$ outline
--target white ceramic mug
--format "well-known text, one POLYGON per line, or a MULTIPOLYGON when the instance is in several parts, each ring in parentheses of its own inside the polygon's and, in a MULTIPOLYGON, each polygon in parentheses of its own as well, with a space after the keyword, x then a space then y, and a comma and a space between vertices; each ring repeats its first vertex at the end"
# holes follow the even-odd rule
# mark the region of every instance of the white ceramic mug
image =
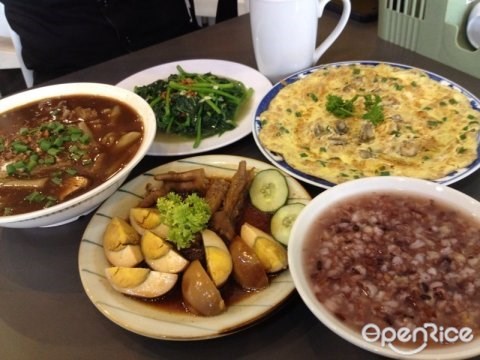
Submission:
POLYGON ((480 2, 473 7, 469 15, 467 23, 467 37, 471 44, 475 49, 480 49, 480 2))
POLYGON ((325 7, 330 0, 250 0, 250 16, 252 37, 257 65, 261 73, 275 83, 286 76, 314 65, 325 51, 331 46, 346 26, 351 10, 350 0, 343 0, 343 10, 339 22, 333 30, 317 48, 316 45, 318 20, 322 15, 325 7))

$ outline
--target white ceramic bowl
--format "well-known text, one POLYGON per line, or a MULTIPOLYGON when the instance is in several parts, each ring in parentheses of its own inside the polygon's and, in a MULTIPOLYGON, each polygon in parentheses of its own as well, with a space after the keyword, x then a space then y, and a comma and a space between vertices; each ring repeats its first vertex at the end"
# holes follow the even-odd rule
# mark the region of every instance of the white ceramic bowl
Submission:
POLYGON ((23 214, 7 216, 0 216, 0 227, 27 228, 57 225, 75 220, 80 216, 89 212, 97 207, 120 187, 131 171, 145 155, 153 142, 156 131, 156 122, 154 113, 148 104, 142 98, 130 91, 111 85, 96 83, 68 83, 37 88, 13 95, 0 100, 0 113, 32 102, 57 96, 64 96, 82 94, 114 98, 127 104, 138 112, 143 121, 144 129, 144 136, 139 149, 133 158, 118 172, 102 184, 79 196, 48 208, 23 214))
POLYGON ((405 348, 400 350, 403 354, 395 351, 387 345, 383 346, 377 342, 367 342, 362 336, 360 331, 355 331, 329 312, 315 296, 312 290, 304 267, 305 241, 313 222, 324 214, 334 203, 357 195, 396 190, 419 196, 442 200, 443 203, 455 207, 461 206, 464 211, 471 214, 480 221, 480 203, 474 199, 458 191, 443 185, 418 179, 399 177, 372 177, 351 181, 337 185, 323 192, 313 199, 300 214, 293 227, 288 248, 289 266, 292 277, 297 290, 303 301, 314 315, 331 330, 346 340, 362 348, 377 354, 393 358, 424 359, 465 359, 480 354, 480 338, 477 333, 472 341, 464 343, 460 342, 452 346, 437 344, 423 349, 405 348), (416 353, 406 354, 406 352, 416 352, 416 353))

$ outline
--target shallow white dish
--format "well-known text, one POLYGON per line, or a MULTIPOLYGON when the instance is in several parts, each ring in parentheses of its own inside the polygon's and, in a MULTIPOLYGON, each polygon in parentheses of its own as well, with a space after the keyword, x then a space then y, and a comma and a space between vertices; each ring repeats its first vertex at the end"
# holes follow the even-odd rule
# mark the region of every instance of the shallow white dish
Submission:
MULTIPOLYGON (((260 119, 261 113, 268 109, 270 103, 282 88, 301 79, 307 75, 320 69, 356 64, 371 65, 386 64, 405 69, 410 69, 414 67, 406 65, 394 63, 373 61, 347 61, 318 66, 296 73, 282 80, 276 84, 272 88, 261 101, 255 113, 253 121, 253 136, 257 145, 260 150, 272 164, 298 179, 313 185, 326 189, 336 185, 332 183, 321 178, 310 175, 296 169, 286 162, 283 157, 270 151, 263 146, 259 139, 259 133, 262 127, 260 119)), ((435 182, 447 185, 454 183, 468 176, 480 168, 480 136, 479 134, 476 160, 467 167, 458 170, 440 179, 436 179, 435 182)), ((431 79, 460 92, 467 97, 470 101, 472 109, 478 110, 480 116, 480 100, 470 92, 459 85, 437 74, 422 69, 431 79)))
MULTIPOLYGON (((183 313, 169 313, 123 295, 113 290, 104 275, 104 269, 109 266, 102 247, 102 235, 112 216, 126 217, 130 208, 136 205, 144 193, 146 183, 151 182, 153 174, 169 171, 183 171, 203 167, 208 175, 231 177, 238 167, 239 160, 247 160, 247 168, 264 169, 273 166, 256 160, 241 157, 224 155, 211 155, 194 157, 176 161, 154 168, 124 185, 98 209, 84 232, 80 246, 78 259, 80 276, 84 288, 91 301, 103 315, 120 326, 135 333, 154 338, 173 340, 198 340, 223 336, 241 330, 274 311, 293 292, 294 288, 288 269, 273 279, 269 287, 229 307, 226 312, 214 317, 204 317, 183 313)), ((290 190, 289 198, 296 201, 310 201, 310 195, 294 178, 286 177, 290 190)))
POLYGON ((194 59, 177 61, 160 65, 146 69, 130 76, 118 83, 117 86, 133 91, 135 86, 140 86, 149 84, 160 79, 165 79, 172 74, 178 73, 177 66, 180 65, 186 72, 203 73, 211 72, 213 74, 241 81, 247 87, 253 88, 254 92, 249 103, 238 120, 236 128, 219 136, 214 136, 204 139, 197 148, 193 148, 193 140, 181 138, 174 135, 158 134, 157 135, 148 153, 150 155, 161 155, 166 156, 189 155, 195 154, 212 150, 228 145, 241 139, 251 133, 251 120, 260 101, 272 86, 271 82, 263 75, 256 70, 245 65, 228 61, 209 59, 194 59))
POLYGON ((80 94, 84 94, 114 98, 129 105, 139 113, 144 123, 144 134, 142 142, 138 151, 126 166, 102 184, 81 195, 56 205, 44 209, 22 214, 7 216, 0 216, 0 227, 25 228, 59 225, 75 220, 80 216, 90 212, 119 188, 131 171, 143 158, 153 142, 156 131, 156 122, 154 113, 148 104, 139 96, 127 90, 111 85, 95 83, 67 83, 37 88, 13 95, 0 100, 0 113, 19 106, 47 98, 80 94))
POLYGON ((309 277, 305 270, 304 263, 305 250, 304 241, 313 223, 335 203, 359 195, 371 194, 377 192, 389 192, 396 191, 416 195, 423 198, 427 197, 438 201, 452 208, 461 208, 466 214, 470 214, 478 220, 480 216, 480 202, 453 188, 433 182, 419 179, 391 176, 393 177, 372 177, 349 181, 335 186, 319 194, 308 204, 298 217, 292 229, 288 251, 290 271, 297 290, 302 299, 311 312, 326 326, 335 333, 351 343, 373 353, 393 358, 414 359, 438 359, 449 360, 470 358, 480 354, 480 338, 476 335, 471 342, 457 344, 449 346, 440 344, 425 345, 422 341, 417 348, 411 344, 407 347, 399 347, 387 341, 383 346, 378 342, 370 342, 364 339, 359 331, 355 331, 340 320, 324 307, 317 299, 310 286, 309 277))

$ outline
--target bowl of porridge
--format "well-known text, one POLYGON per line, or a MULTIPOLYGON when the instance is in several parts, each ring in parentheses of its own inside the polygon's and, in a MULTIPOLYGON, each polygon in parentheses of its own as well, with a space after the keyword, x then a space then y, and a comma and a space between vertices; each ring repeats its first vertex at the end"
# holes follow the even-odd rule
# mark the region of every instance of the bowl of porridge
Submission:
POLYGON ((480 354, 480 202, 452 188, 424 180, 401 177, 370 177, 347 182, 324 191, 311 201, 298 217, 293 227, 288 249, 290 271, 297 290, 307 307, 328 328, 346 340, 364 349, 392 358, 439 359, 464 359, 480 354))

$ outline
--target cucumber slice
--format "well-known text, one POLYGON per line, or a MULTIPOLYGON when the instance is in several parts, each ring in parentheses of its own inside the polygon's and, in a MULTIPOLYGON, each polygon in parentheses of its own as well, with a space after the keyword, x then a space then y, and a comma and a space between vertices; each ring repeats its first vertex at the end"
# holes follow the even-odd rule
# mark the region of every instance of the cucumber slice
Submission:
POLYGON ((305 204, 299 203, 294 203, 285 205, 278 209, 272 217, 270 225, 272 236, 278 241, 285 245, 288 245, 291 229, 297 217, 302 210, 305 206, 305 204))
POLYGON ((263 170, 257 173, 254 178, 250 187, 249 192, 251 203, 258 209, 265 212, 274 212, 286 203, 289 195, 289 188, 285 177, 278 169, 266 169, 268 170, 263 170))

